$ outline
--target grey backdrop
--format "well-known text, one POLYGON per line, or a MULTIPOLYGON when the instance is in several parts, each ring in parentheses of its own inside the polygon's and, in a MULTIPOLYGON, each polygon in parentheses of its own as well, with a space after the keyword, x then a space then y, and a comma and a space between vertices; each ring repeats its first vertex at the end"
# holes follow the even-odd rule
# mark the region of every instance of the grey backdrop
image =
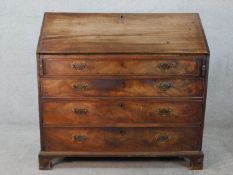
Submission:
POLYGON ((53 172, 39 172, 37 166, 37 154, 39 150, 39 138, 38 117, 37 94, 36 67, 35 55, 38 38, 43 15, 44 11, 83 12, 154 12, 198 12, 200 14, 211 52, 207 106, 205 125, 204 150, 206 154, 205 165, 205 170, 197 173, 212 174, 230 174, 233 169, 233 141, 232 137, 233 131, 233 104, 232 100, 233 94, 233 33, 233 1, 229 0, 117 0, 33 0, 1 0, 0 3, 0 131, 1 135, 0 140, 0 173, 10 174, 21 172, 20 174, 33 173, 44 173, 57 174, 61 173, 78 174, 78 172, 89 174, 101 173, 107 171, 113 174, 128 174, 132 173, 137 174, 151 174, 158 172, 161 174, 171 173, 175 171, 179 174, 192 174, 192 172, 188 172, 182 163, 164 162, 157 161, 137 164, 132 162, 125 163, 105 162, 106 163, 83 162, 58 165, 53 172), (84 169, 79 167, 84 165, 84 169), (3 170, 9 170, 7 173, 3 170), (112 171, 108 168, 111 167, 112 171))

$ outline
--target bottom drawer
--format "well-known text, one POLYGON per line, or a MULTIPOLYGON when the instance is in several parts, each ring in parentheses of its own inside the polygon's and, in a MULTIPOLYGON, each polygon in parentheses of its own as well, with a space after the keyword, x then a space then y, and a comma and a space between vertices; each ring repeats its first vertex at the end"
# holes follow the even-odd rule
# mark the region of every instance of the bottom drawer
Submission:
POLYGON ((161 151, 184 151, 197 150, 199 144, 201 131, 199 127, 165 128, 142 128, 144 127, 136 128, 97 128, 93 127, 89 128, 63 127, 43 127, 43 137, 44 151, 77 151, 100 152, 138 152, 161 151))

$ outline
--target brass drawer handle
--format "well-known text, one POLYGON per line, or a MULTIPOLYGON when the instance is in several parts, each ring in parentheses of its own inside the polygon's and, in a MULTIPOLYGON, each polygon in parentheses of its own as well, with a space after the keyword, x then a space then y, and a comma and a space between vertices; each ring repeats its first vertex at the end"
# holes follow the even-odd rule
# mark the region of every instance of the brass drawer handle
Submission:
POLYGON ((88 111, 88 109, 82 108, 75 108, 72 110, 75 114, 82 115, 87 115, 88 111))
POLYGON ((155 141, 158 143, 166 143, 170 141, 171 140, 171 136, 168 135, 163 133, 162 135, 161 133, 155 136, 155 141))
POLYGON ((83 135, 74 135, 73 138, 73 140, 79 143, 81 143, 87 140, 87 137, 83 135))
POLYGON ((86 68, 87 66, 87 64, 85 63, 72 63, 71 65, 71 69, 72 68, 76 70, 82 70, 86 68))
POLYGON ((87 83, 75 83, 77 84, 73 84, 73 89, 75 89, 77 91, 82 91, 87 89, 88 85, 87 83))
POLYGON ((156 66, 160 69, 160 70, 165 72, 166 71, 173 69, 176 67, 176 63, 175 62, 171 62, 169 63, 161 63, 156 66))
POLYGON ((160 114, 158 115, 165 116, 170 115, 173 110, 172 108, 159 108, 155 110, 160 114))
POLYGON ((159 84, 159 88, 161 91, 165 91, 173 87, 173 82, 160 82, 159 84))

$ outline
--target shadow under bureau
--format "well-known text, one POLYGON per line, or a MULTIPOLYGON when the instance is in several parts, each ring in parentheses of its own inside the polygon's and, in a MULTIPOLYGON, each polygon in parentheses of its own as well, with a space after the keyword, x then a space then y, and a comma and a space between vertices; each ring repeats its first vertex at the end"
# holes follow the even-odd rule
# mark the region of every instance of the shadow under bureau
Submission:
POLYGON ((39 105, 41 140, 41 151, 39 155, 39 169, 51 169, 54 159, 66 157, 182 157, 190 161, 190 169, 203 169, 203 160, 202 143, 207 86, 209 52, 208 47, 198 14, 117 14, 45 13, 37 50, 39 101, 39 105))

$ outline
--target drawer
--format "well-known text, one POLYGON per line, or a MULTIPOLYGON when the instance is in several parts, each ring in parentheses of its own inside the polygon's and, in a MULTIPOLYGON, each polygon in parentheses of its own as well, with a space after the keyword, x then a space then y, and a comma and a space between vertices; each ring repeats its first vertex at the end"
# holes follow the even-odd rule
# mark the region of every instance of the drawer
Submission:
POLYGON ((189 151, 198 149, 197 146, 200 139, 199 137, 201 129, 199 127, 187 128, 189 127, 179 128, 76 128, 64 127, 66 128, 58 127, 55 128, 51 127, 44 127, 43 130, 43 139, 45 151, 85 151, 96 152, 101 151, 124 152, 139 152, 143 151, 147 152, 154 151, 189 151))
POLYGON ((127 124, 140 123, 201 123, 202 105, 202 101, 159 101, 148 99, 103 99, 105 100, 97 99, 84 99, 82 100, 43 100, 41 104, 42 104, 42 116, 44 124, 71 125, 76 125, 83 124, 90 125, 88 124, 104 126, 104 124, 129 123, 127 124))
POLYGON ((187 75, 198 76, 200 72, 200 64, 199 60, 191 59, 185 59, 181 60, 173 59, 168 59, 146 60, 138 60, 104 59, 95 60, 81 59, 44 59, 43 62, 44 70, 44 74, 50 76, 62 76, 68 75, 66 76, 79 75, 187 75))
POLYGON ((41 79, 41 95, 44 97, 97 97, 95 96, 112 97, 114 96, 119 97, 131 97, 135 96, 142 97, 142 96, 149 97, 190 97, 201 97, 203 94, 203 79, 158 79, 152 78, 130 79, 92 79, 84 78, 86 79, 77 78, 75 79, 41 79))

